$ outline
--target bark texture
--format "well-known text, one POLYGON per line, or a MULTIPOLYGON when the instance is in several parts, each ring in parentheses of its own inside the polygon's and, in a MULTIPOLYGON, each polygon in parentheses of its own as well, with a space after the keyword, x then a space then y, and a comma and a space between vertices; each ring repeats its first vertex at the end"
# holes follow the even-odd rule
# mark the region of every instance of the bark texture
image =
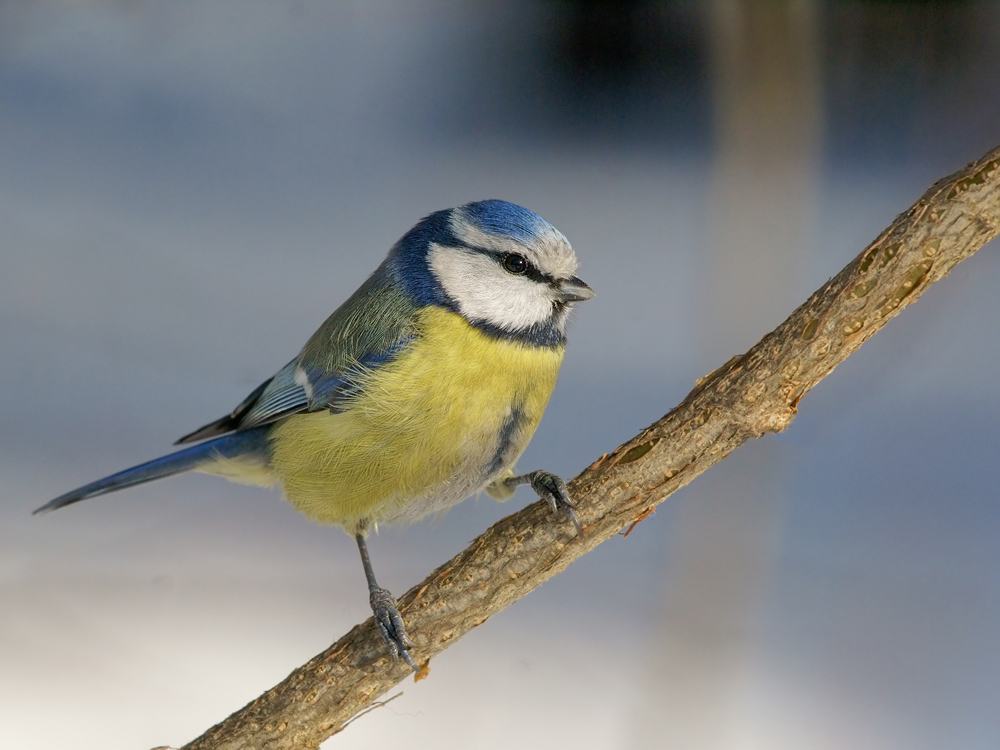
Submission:
MULTIPOLYGON (((401 598, 400 609, 416 646, 412 654, 423 665, 477 625, 540 585, 597 545, 646 516, 658 504, 751 438, 785 429, 794 418, 799 400, 842 361, 950 270, 1000 232, 1000 147, 934 185, 858 256, 748 352, 703 378, 679 406, 628 442, 596 461, 568 485, 587 537, 578 540, 572 525, 554 517, 546 504, 538 502, 498 522, 401 598)), ((185 746, 184 750, 315 748, 410 673, 406 667, 392 662, 370 618, 253 702, 185 746)))

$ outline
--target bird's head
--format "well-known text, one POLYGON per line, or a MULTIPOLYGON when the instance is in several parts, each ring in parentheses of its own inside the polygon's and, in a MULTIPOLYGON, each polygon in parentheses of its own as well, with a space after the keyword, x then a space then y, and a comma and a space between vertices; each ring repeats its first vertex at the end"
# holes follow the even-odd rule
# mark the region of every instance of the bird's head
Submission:
POLYGON ((399 282, 419 304, 438 304, 459 313, 474 326, 494 335, 545 345, 558 345, 564 341, 567 318, 573 303, 590 299, 595 292, 575 275, 578 261, 568 241, 557 229, 536 214, 517 205, 501 200, 486 200, 431 214, 416 225, 394 248, 389 259, 399 282))

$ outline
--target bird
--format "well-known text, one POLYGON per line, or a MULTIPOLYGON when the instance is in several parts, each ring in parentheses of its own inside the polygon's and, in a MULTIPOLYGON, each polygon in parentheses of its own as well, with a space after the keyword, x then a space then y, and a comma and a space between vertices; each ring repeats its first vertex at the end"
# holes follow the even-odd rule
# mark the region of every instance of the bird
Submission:
POLYGON ((563 479, 542 469, 519 475, 513 469, 534 433, 553 390, 564 355, 568 317, 574 304, 594 297, 594 291, 576 275, 578 260, 566 237, 538 214, 513 203, 493 198, 439 211, 424 217, 395 244, 375 271, 312 335, 296 357, 247 396, 230 413, 180 438, 174 445, 192 445, 74 489, 35 510, 38 515, 90 498, 188 471, 209 473, 242 483, 280 487, 290 504, 312 521, 339 526, 355 539, 360 553, 375 623, 391 656, 418 672, 409 637, 394 597, 377 583, 366 539, 381 524, 413 521, 445 510, 481 490, 500 501, 510 498, 518 485, 527 484, 558 513, 573 523, 580 538, 584 533, 563 479))

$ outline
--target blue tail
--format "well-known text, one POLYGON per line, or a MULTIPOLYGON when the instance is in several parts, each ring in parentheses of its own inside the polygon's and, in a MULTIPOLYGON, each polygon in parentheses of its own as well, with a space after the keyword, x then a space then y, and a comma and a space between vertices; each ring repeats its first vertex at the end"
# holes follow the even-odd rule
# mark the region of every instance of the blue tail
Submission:
POLYGON ((257 428, 229 434, 147 462, 95 481, 59 496, 36 510, 34 514, 45 513, 90 498, 194 469, 217 458, 232 458, 236 456, 258 454, 266 456, 267 445, 266 436, 267 428, 257 428))

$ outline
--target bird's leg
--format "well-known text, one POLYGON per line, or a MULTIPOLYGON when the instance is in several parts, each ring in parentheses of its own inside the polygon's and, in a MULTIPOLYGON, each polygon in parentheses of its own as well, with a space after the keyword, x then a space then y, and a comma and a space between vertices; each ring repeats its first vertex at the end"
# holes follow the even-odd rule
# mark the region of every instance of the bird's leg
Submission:
POLYGON ((356 533, 355 538, 358 545, 370 593, 369 599, 376 624, 383 637, 394 660, 402 659, 413 671, 420 671, 408 650, 416 645, 409 639, 395 599, 388 590, 381 588, 376 580, 370 559, 364 533, 356 533))
POLYGON ((537 470, 523 475, 510 477, 504 480, 503 484, 512 489, 521 484, 529 484, 539 497, 547 501, 554 512, 560 513, 572 521, 580 538, 584 538, 584 532, 575 511, 575 506, 570 499, 565 481, 555 474, 541 470, 537 470))

